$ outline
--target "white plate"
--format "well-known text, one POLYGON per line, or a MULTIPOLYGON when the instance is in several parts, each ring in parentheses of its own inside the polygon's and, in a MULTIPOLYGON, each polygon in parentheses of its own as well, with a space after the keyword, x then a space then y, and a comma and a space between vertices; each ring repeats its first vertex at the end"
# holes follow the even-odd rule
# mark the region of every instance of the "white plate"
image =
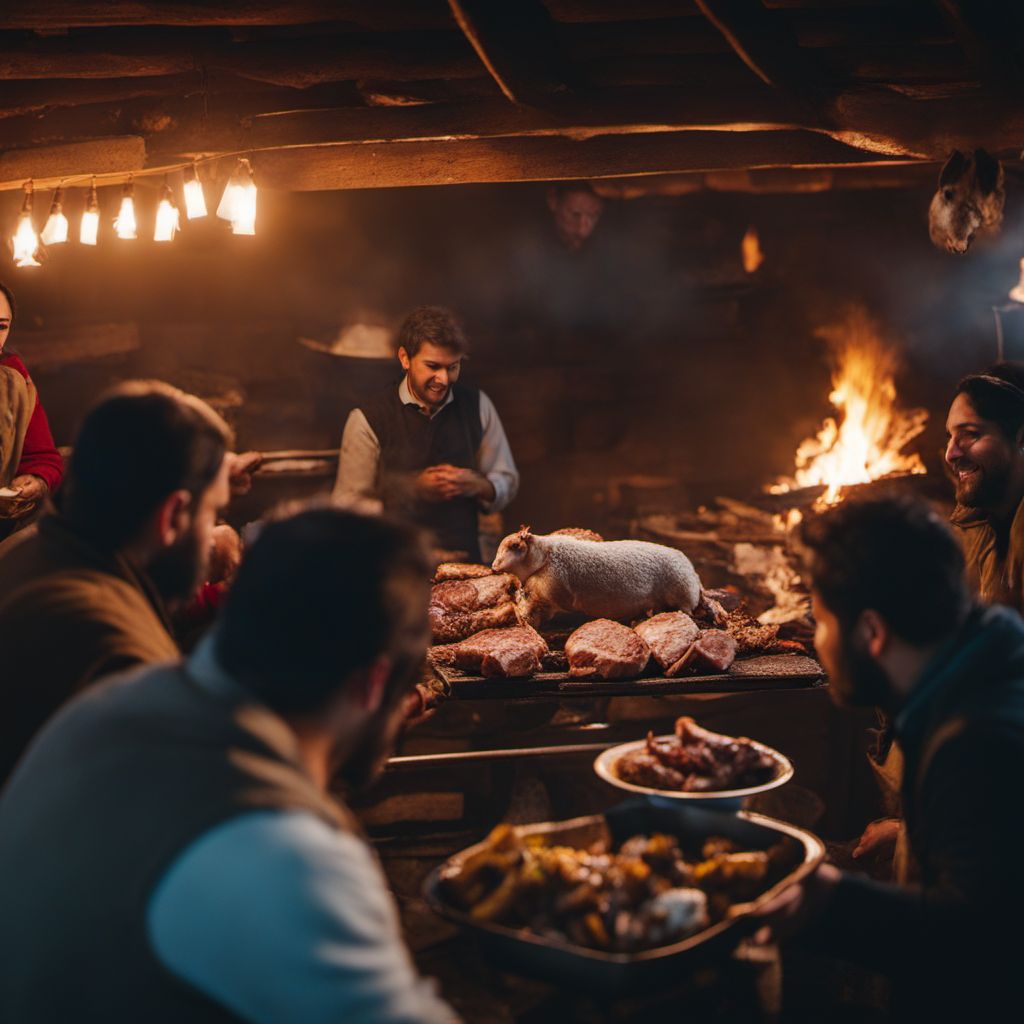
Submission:
MULTIPOLYGON (((739 801, 746 797, 780 787, 789 781, 794 776, 794 769, 790 760, 774 749, 754 741, 748 741, 755 749, 767 755, 776 765, 775 777, 764 783, 746 788, 727 790, 713 790, 693 792, 645 787, 627 782, 615 775, 614 766, 624 754, 647 747, 647 738, 615 746, 604 751, 594 760, 594 769, 597 775, 612 785, 628 791, 676 800, 717 801, 730 800, 739 801)), ((657 740, 669 740, 672 736, 659 736, 657 740)))

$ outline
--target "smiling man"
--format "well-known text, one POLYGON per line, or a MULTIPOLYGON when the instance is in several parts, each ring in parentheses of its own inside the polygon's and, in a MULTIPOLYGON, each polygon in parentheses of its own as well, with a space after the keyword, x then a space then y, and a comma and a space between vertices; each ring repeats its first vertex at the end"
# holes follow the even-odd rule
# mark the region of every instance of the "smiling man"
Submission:
POLYGON ((405 374, 397 387, 392 385, 350 413, 342 437, 338 475, 333 494, 334 503, 366 512, 388 511, 431 529, 438 547, 472 561, 480 561, 478 513, 502 511, 516 495, 519 477, 501 421, 491 400, 482 392, 458 381, 469 348, 464 332, 451 311, 426 305, 413 311, 403 322, 398 335, 398 357, 405 374))
POLYGON ((984 600, 1008 605, 1020 611, 1024 608, 1024 426, 1024 364, 999 363, 979 374, 968 375, 960 382, 947 418, 947 443, 945 459, 955 478, 957 506, 950 521, 961 530, 969 580, 984 600))

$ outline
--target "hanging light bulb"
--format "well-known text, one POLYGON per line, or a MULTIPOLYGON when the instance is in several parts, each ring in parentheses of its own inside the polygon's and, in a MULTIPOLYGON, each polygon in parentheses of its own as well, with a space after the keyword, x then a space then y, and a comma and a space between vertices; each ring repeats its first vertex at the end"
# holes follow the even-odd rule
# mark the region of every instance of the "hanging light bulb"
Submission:
POLYGON ((217 210, 217 216, 231 222, 233 234, 255 235, 256 198, 257 192, 250 162, 244 158, 239 158, 236 168, 228 182, 217 210))
POLYGON ((19 267, 40 266, 38 259, 39 240, 32 223, 31 216, 33 200, 33 191, 31 179, 24 184, 24 197, 15 232, 12 240, 15 265, 19 267))
POLYGON ((191 220, 207 216, 207 208, 201 183, 198 179, 196 165, 194 164, 185 170, 184 195, 187 218, 191 220))
POLYGON ((95 246, 97 242, 99 222, 99 209, 98 198, 95 183, 95 178, 93 178, 80 224, 80 232, 79 239, 81 244, 95 246))
POLYGON ((118 237, 123 239, 130 240, 137 238, 137 225, 135 213, 132 183, 130 179, 123 187, 121 202, 118 215, 114 222, 115 230, 118 237))
POLYGON ((162 196, 156 212, 156 223, 154 235, 154 240, 160 242, 173 240, 174 235, 179 229, 180 219, 178 209, 174 202, 172 191, 165 180, 162 190, 162 196))
POLYGON ((63 212, 63 203, 64 191, 62 186, 58 186, 54 193, 48 218, 41 234, 42 241, 46 246, 68 242, 68 221, 63 212))

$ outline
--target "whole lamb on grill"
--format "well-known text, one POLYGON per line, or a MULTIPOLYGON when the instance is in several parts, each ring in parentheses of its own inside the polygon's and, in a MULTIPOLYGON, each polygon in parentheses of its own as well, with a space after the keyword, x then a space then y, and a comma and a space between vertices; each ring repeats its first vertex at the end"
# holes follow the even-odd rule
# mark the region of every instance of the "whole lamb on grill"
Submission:
POLYGON ((596 542, 565 535, 535 535, 525 526, 502 540, 492 566, 496 572, 514 574, 523 585, 518 608, 521 620, 537 627, 561 612, 579 613, 588 617, 631 621, 665 609, 692 612, 701 598, 701 583, 691 561, 681 552, 668 546, 633 540, 596 542))

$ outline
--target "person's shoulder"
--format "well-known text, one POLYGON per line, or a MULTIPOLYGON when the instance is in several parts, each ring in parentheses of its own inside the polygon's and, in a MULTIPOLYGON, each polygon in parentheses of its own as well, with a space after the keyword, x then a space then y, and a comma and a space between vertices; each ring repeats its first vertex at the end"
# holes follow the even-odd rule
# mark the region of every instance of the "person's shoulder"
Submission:
POLYGON ((15 370, 26 379, 29 379, 29 373, 27 367, 19 355, 11 351, 6 350, 0 353, 0 366, 7 366, 15 370))

